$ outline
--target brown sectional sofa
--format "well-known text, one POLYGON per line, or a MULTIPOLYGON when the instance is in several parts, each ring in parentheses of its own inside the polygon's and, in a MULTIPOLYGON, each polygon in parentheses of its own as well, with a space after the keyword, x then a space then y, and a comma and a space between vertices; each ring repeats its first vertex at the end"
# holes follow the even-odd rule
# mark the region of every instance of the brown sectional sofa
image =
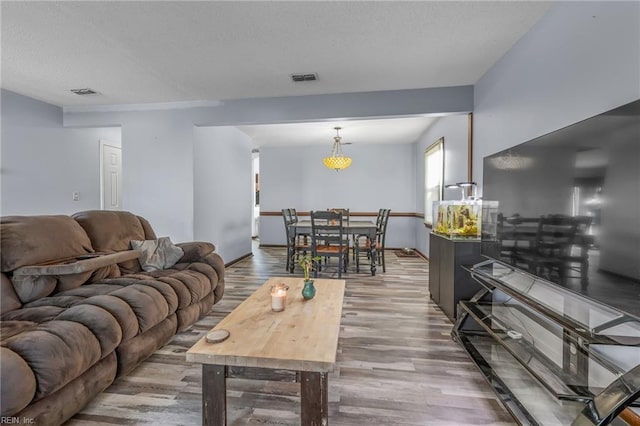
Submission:
POLYGON ((69 216, 4 216, 0 223, 1 251, 0 338, 0 415, 31 419, 35 425, 59 425, 68 419, 117 378, 128 373, 157 349, 167 343, 176 332, 186 329, 210 310, 222 297, 224 290, 224 264, 212 244, 199 242, 177 244, 185 253, 171 268, 144 273, 137 258, 140 253, 130 249, 131 240, 156 240, 156 235, 147 220, 128 212, 88 211, 69 216))

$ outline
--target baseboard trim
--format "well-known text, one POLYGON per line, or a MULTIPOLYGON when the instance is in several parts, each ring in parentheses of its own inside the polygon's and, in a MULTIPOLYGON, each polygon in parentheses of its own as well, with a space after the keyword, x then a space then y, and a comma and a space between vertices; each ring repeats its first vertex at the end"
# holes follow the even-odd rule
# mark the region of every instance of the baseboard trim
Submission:
POLYGON ((428 262, 429 262, 429 257, 427 256, 419 250, 415 249, 414 250, 418 255, 419 256, 428 262))
POLYGON ((229 267, 235 264, 248 257, 253 256, 253 253, 250 252, 235 259, 227 263, 225 263, 225 267, 229 267))

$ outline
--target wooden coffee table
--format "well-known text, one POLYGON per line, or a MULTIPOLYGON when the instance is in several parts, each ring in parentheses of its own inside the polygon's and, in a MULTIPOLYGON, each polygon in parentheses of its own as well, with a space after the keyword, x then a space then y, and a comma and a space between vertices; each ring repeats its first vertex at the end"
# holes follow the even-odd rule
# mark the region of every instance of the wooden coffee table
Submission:
POLYGON ((221 343, 208 343, 204 337, 188 350, 186 360, 203 364, 202 393, 203 425, 226 425, 226 382, 230 366, 298 371, 301 385, 301 425, 328 425, 328 383, 327 374, 334 370, 345 285, 345 280, 313 279, 317 290, 315 298, 305 301, 302 297, 303 278, 274 278, 267 281, 217 325, 213 330, 225 329, 230 332, 230 337, 221 343), (283 312, 272 312, 270 290, 273 283, 286 283, 289 287, 286 308, 283 312))

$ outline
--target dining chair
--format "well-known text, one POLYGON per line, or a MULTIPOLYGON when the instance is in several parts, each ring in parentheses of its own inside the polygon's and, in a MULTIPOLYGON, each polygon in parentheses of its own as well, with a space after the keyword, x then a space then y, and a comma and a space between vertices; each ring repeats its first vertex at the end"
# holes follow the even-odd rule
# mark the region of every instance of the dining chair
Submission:
POLYGON ((571 247, 575 244, 575 239, 578 223, 573 217, 564 215, 544 215, 539 218, 535 239, 528 250, 520 250, 515 260, 533 274, 545 277, 550 280, 557 280, 561 283, 565 283, 567 278, 570 264, 571 247))
POLYGON ((284 223, 286 240, 286 247, 287 251, 286 262, 286 271, 291 273, 293 265, 294 250, 295 240, 295 236, 292 236, 293 231, 290 226, 293 223, 290 209, 282 209, 282 214, 284 223))
MULTIPOLYGON (((303 248, 310 248, 310 233, 296 231, 296 243, 303 248)), ((297 223, 299 220, 297 212, 295 208, 290 208, 291 217, 293 222, 297 223)))
POLYGON ((360 272, 360 257, 364 255, 369 258, 369 255, 372 243, 376 249, 376 260, 369 260, 374 261, 383 268, 383 272, 386 272, 385 249, 385 243, 387 226, 390 212, 390 209, 380 209, 376 221, 376 233, 375 238, 372 242, 368 235, 363 234, 356 236, 354 243, 354 254, 356 265, 356 272, 360 272))
MULTIPOLYGON (((350 209, 348 208, 331 208, 326 210, 329 210, 327 211, 336 212, 342 214, 343 220, 343 224, 349 225, 350 215, 350 209)), ((351 246, 351 245, 349 240, 352 236, 348 234, 344 233, 344 238, 349 246, 349 250, 351 246)))
MULTIPOLYGON (((338 257, 338 278, 341 278, 343 270, 346 274, 349 258, 349 250, 348 241, 344 240, 343 220, 343 216, 340 212, 322 211, 311 211, 311 225, 312 253, 313 257, 319 256, 325 258, 338 257)), ((321 267, 315 269, 314 276, 318 277, 318 271, 321 267)))
POLYGON ((346 208, 331 208, 327 211, 336 212, 342 214, 343 218, 343 223, 344 221, 348 222, 349 221, 350 213, 350 209, 346 208))
MULTIPOLYGON (((357 249, 361 239, 366 238, 366 239, 370 238, 368 234, 353 234, 353 248, 352 250, 354 263, 357 257, 358 253, 357 249)), ((381 227, 381 223, 383 218, 383 214, 384 209, 379 209, 379 211, 376 220, 376 235, 380 231, 381 227)), ((362 244, 366 244, 366 242, 362 241, 362 244)), ((368 257, 368 251, 364 251, 367 253, 367 259, 368 257)))
POLYGON ((286 271, 293 273, 295 268, 295 263, 301 253, 306 254, 311 248, 307 238, 308 234, 303 234, 299 233, 291 226, 298 222, 297 215, 295 209, 282 209, 282 213, 284 221, 287 246, 287 252, 286 271))
POLYGON ((589 249, 595 241, 593 235, 589 235, 589 229, 592 223, 593 217, 589 216, 576 216, 572 218, 576 223, 576 230, 574 239, 564 259, 567 265, 567 269, 568 273, 577 272, 578 274, 567 275, 567 278, 580 278, 582 286, 588 285, 589 249))
POLYGON ((546 215, 540 217, 537 239, 535 243, 536 255, 534 262, 538 270, 535 274, 547 276, 550 280, 552 276, 557 276, 561 283, 565 283, 568 275, 569 258, 577 230, 578 222, 575 221, 573 217, 562 215, 546 215))

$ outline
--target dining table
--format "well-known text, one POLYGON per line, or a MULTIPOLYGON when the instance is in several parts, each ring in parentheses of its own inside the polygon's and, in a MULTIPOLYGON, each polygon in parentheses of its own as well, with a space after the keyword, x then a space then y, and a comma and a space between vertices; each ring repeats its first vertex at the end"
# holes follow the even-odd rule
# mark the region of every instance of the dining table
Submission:
MULTIPOLYGON (((373 221, 367 220, 348 220, 343 222, 343 234, 350 235, 366 235, 371 242, 376 241, 377 226, 373 221)), ((300 220, 289 225, 289 229, 290 235, 294 236, 300 234, 311 234, 312 232, 310 220, 300 220)), ((369 244, 369 254, 371 261, 370 270, 373 277, 376 273, 376 263, 375 259, 377 259, 376 246, 375 244, 369 244)))

